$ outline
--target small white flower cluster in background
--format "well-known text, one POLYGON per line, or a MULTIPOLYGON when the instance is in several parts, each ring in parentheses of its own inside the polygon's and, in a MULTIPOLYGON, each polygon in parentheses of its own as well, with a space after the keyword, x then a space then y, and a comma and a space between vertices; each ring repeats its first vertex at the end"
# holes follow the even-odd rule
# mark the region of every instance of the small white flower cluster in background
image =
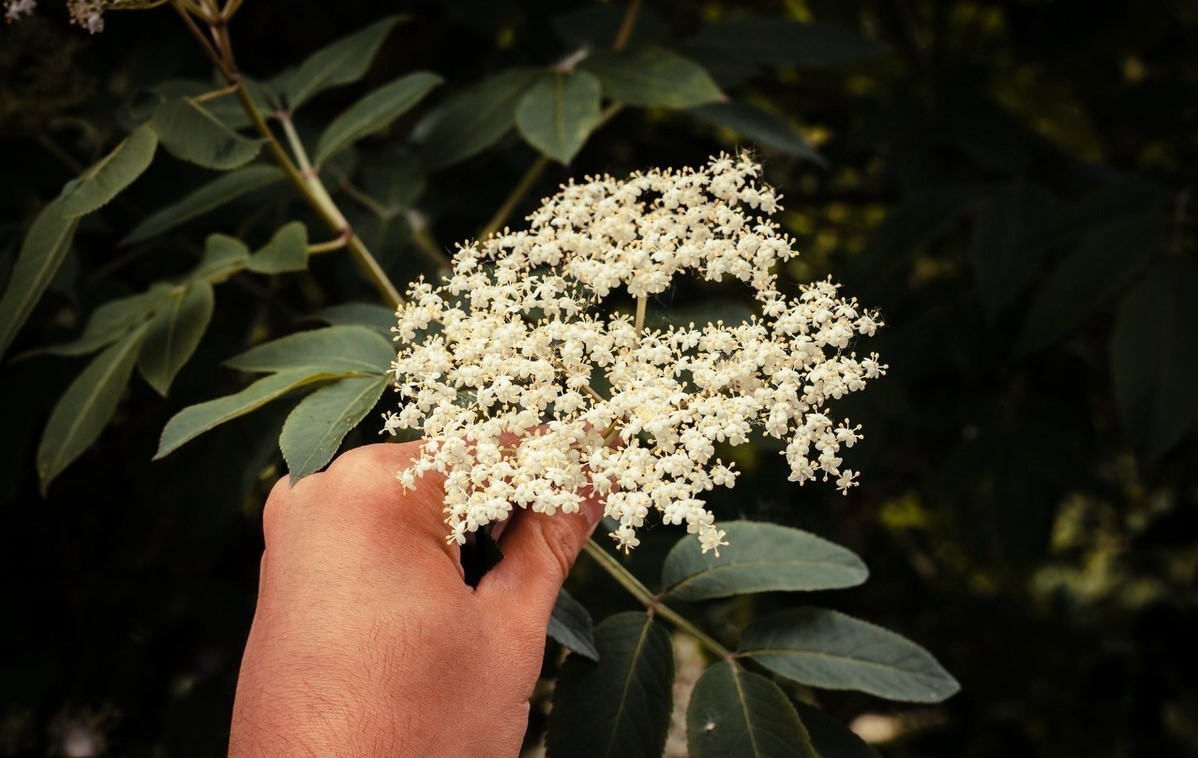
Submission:
POLYGON ((507 517, 516 506, 547 514, 576 512, 589 492, 603 499, 605 514, 620 524, 611 535, 625 551, 639 544, 636 532, 655 510, 666 524, 686 524, 705 552, 726 543, 701 495, 717 486, 733 487, 739 472, 716 457, 716 444, 745 445, 754 430, 785 442, 793 482, 832 478, 843 492, 855 484, 856 472, 842 466, 841 451, 860 439, 859 427, 831 419, 826 406, 886 372, 875 353, 861 358, 849 348, 858 335, 872 335, 880 322, 829 281, 812 282, 791 299, 778 292, 773 267, 796 254, 789 239, 766 216, 779 210, 777 194, 757 179, 761 168, 748 158, 719 155, 700 170, 654 170, 620 181, 604 176, 566 185, 529 218, 528 230, 504 232, 457 251, 451 275, 438 287, 420 280, 397 312, 395 378, 405 405, 386 417, 385 430, 416 429, 427 438, 420 459, 398 476, 409 487, 430 470, 444 475, 450 539, 463 542, 466 533, 507 517), (750 286, 761 312, 746 322, 643 328, 643 304, 684 274, 712 281, 735 279, 750 286), (625 293, 638 301, 638 318, 601 312, 604 298, 625 293))
MULTIPOLYGON (((101 33, 104 29, 103 13, 105 6, 102 0, 68 0, 67 5, 71 23, 76 24, 87 30, 91 34, 101 33)), ((37 0, 3 0, 4 14, 6 22, 12 22, 32 15, 37 6, 37 0)))

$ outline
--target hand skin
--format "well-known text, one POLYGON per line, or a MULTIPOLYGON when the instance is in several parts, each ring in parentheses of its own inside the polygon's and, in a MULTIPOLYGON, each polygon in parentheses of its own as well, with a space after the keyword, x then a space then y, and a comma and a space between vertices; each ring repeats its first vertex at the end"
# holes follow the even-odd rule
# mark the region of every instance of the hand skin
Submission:
POLYGON ((521 510, 511 517, 498 542, 505 556, 473 589, 464 583, 457 544, 446 544, 441 482, 428 475, 415 490, 405 493, 394 475, 418 454, 420 443, 368 445, 343 454, 326 470, 290 486, 284 478, 272 490, 262 515, 265 540, 257 608, 243 658, 233 713, 229 756, 432 756, 517 756, 526 727, 530 696, 540 671, 548 620, 562 581, 602 513, 592 501, 580 513, 549 516, 521 510))

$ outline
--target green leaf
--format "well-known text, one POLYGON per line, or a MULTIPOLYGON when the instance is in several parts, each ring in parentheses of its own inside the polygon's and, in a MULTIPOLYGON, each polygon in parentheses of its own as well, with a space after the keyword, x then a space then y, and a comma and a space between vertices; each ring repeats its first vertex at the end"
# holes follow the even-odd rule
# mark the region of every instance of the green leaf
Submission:
POLYGON ((612 99, 633 105, 652 106, 674 109, 689 108, 725 99, 723 94, 702 66, 692 60, 662 48, 648 47, 629 52, 600 51, 593 54, 580 63, 581 68, 598 76, 602 83, 604 94, 612 99))
POLYGON ((52 411, 43 434, 37 453, 37 466, 41 490, 44 495, 52 480, 95 441, 115 412, 124 389, 128 382, 145 331, 144 327, 129 334, 94 358, 69 386, 52 411))
POLYGON ((555 72, 547 74, 528 90, 520 101, 516 113, 516 124, 522 136, 534 147, 546 155, 567 164, 582 147, 600 117, 601 86, 597 78, 585 72, 572 72, 555 72))
POLYGON ((223 175, 191 192, 178 201, 152 214, 135 227, 119 244, 124 245, 140 242, 158 235, 178 225, 216 209, 239 197, 282 180, 284 176, 280 170, 272 166, 252 165, 223 175))
POLYGON ((599 653, 595 645, 593 623, 589 612, 563 588, 559 592, 549 621, 547 633, 549 637, 570 650, 593 661, 599 661, 599 653))
POLYGON ((910 193, 889 211, 880 224, 871 231, 861 255, 862 262, 876 266, 889 266, 906 260, 908 255, 939 236, 963 214, 983 198, 983 191, 977 186, 948 183, 922 187, 910 193))
POLYGON ((336 153, 357 141, 386 127, 406 112, 443 81, 439 76, 425 72, 417 72, 404 77, 371 92, 339 115, 328 127, 320 138, 315 154, 314 162, 319 165, 336 153))
POLYGON ((196 437, 228 421, 246 414, 302 386, 339 377, 331 373, 314 373, 306 367, 275 374, 261 378, 237 393, 187 407, 170 419, 163 430, 155 460, 162 458, 196 437))
POLYGON ((406 17, 398 15, 392 15, 338 40, 316 52, 303 62, 288 78, 284 89, 288 107, 294 110, 318 93, 330 88, 351 83, 362 77, 366 72, 390 30, 406 17))
POLYGON ((207 236, 204 256, 191 274, 191 278, 205 278, 213 282, 223 281, 233 274, 248 267, 251 259, 248 248, 240 239, 219 233, 207 236))
POLYGON ((735 131, 760 146, 775 150, 783 154, 807 160, 824 167, 828 165, 826 160, 808 144, 787 119, 775 113, 745 103, 727 102, 710 104, 691 109, 691 113, 701 120, 713 125, 735 131))
POLYGON ((145 124, 136 129, 109 154, 84 172, 80 177, 65 186, 59 199, 62 204, 62 214, 67 217, 78 217, 95 211, 110 201, 128 186, 148 168, 151 163, 157 147, 157 136, 151 125, 145 124))
POLYGON ((365 326, 335 326, 296 333, 258 346, 228 360, 224 365, 247 372, 272 372, 303 368, 320 370, 325 372, 376 375, 388 374, 395 357, 395 348, 387 338, 365 326))
POLYGON ((802 68, 821 68, 859 62, 876 56, 885 51, 879 44, 848 28, 792 21, 776 18, 757 17, 727 20, 705 26, 687 44, 687 50, 702 54, 704 59, 739 59, 766 66, 790 66, 802 68))
POLYGON ((278 441, 290 473, 291 484, 325 466, 333 457, 345 436, 374 408, 387 384, 387 377, 346 378, 320 388, 302 400, 287 417, 278 441))
POLYGON ((744 521, 734 521, 720 524, 727 532, 728 545, 720 549, 720 556, 700 551, 695 540, 689 536, 680 540, 668 554, 663 569, 663 585, 668 596, 687 601, 696 601, 742 594, 771 591, 809 591, 849 587, 863 583, 869 574, 867 568, 857 556, 846 549, 804 531, 775 524, 744 521))
POLYGON ((525 93, 540 78, 540 70, 529 68, 515 68, 501 73, 448 98, 418 125, 412 136, 425 147, 421 154, 429 168, 441 168, 472 157, 499 141, 513 125, 518 104, 525 93))
POLYGON ((1050 344, 1075 330, 1093 313, 1113 298, 1160 253, 1165 233, 1165 218, 1159 214, 1152 212, 1114 218, 1096 226, 1083 237, 1075 249, 1051 274, 1035 296, 1016 347, 1018 353, 1026 355, 1050 344))
POLYGON ((835 611, 811 607, 805 607, 768 616, 751 624, 743 633, 738 646, 740 654, 747 656, 778 674, 803 684, 829 689, 851 689, 893 700, 930 703, 942 701, 959 691, 959 685, 925 649, 895 633, 835 611))
POLYGON ((259 273, 272 274, 303 270, 307 269, 308 249, 308 235, 304 223, 296 221, 288 223, 279 229, 264 247, 249 256, 247 263, 249 270, 259 273))
POLYGON ((367 327, 389 338, 397 322, 395 310, 387 307, 369 303, 347 303, 327 307, 312 314, 311 318, 332 325, 357 325, 367 327))
POLYGON ((212 285, 201 279, 193 279, 175 292, 165 306, 160 308, 149 323, 138 363, 139 370, 144 379, 161 395, 166 396, 174 377, 190 358, 205 333, 213 313, 214 295, 212 285))
POLYGON ((992 195, 987 203, 975 227, 971 255, 980 297, 992 319, 1011 305, 1034 279, 1044 251, 1044 245, 1029 241, 1029 230, 1040 225, 1051 212, 1053 199, 1050 193, 1038 186, 1020 181, 992 195))
POLYGON ((722 660, 706 669, 696 684, 687 708, 687 743, 689 755, 693 758, 819 758, 795 709, 780 688, 767 678, 741 669, 722 660))
POLYGON ((4 355, 17 333, 52 280, 67 255, 79 220, 66 215, 60 202, 54 201, 45 206, 35 219, 25 237, 8 281, 8 285, 0 301, 0 358, 4 355))
POLYGON ((1159 186, 1134 177, 1101 185, 1066 207, 1048 216, 1036 228, 1029 230, 1029 240, 1036 243, 1054 245, 1073 242, 1097 226, 1114 218, 1161 210, 1170 202, 1172 195, 1159 186))
POLYGON ((90 317, 81 335, 73 341, 31 351, 32 354, 44 353, 62 356, 73 356, 91 353, 116 341, 148 319, 172 295, 174 285, 158 282, 145 292, 113 300, 99 306, 90 317))
POLYGON ((175 157, 210 169, 229 170, 242 166, 257 156, 265 140, 246 138, 230 129, 202 107, 187 99, 166 100, 156 108, 151 122, 164 147, 175 157))
POLYGON ((822 758, 881 758, 880 754, 842 723, 818 708, 799 702, 792 702, 808 734, 818 756, 822 758))
POLYGON ((668 633, 646 613, 626 612, 609 617, 595 628, 595 644, 599 654, 598 663, 574 653, 563 664, 555 691, 546 740, 547 755, 551 758, 590 758, 594 756, 609 758, 633 758, 662 755, 670 720, 674 666, 672 645, 668 633))
POLYGON ((1111 355, 1115 394, 1124 427, 1138 456, 1153 461, 1172 448, 1198 421, 1198 296, 1198 268, 1191 259, 1171 258, 1156 267, 1122 299, 1111 340, 1111 355))

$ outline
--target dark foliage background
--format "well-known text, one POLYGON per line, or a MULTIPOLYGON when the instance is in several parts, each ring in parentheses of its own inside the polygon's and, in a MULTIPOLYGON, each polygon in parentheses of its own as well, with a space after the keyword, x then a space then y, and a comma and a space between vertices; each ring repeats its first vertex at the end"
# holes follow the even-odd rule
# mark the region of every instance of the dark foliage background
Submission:
MULTIPOLYGON (((1198 452, 1193 427, 1198 418, 1194 168, 1198 163, 1198 4, 1184 0, 913 0, 744 2, 649 1, 639 30, 680 41, 720 18, 784 16, 852 28, 886 47, 880 56, 824 68, 742 60, 676 44, 708 66, 728 93, 787 118, 817 147, 827 165, 756 147, 804 254, 785 274, 799 281, 831 273, 889 324, 874 342, 892 373, 844 409, 868 434, 850 456, 864 483, 845 499, 828 488, 788 486, 781 461, 768 450, 741 452, 738 461, 753 479, 716 503, 722 514, 801 526, 856 550, 872 568, 869 584, 819 600, 897 630, 929 648, 962 683, 963 692, 939 707, 910 707, 847 694, 823 696, 821 705, 847 722, 864 713, 893 715, 898 735, 879 748, 888 756, 1129 756, 1198 754, 1198 675, 1190 649, 1198 631, 1198 452)), ((371 298, 369 287, 335 256, 325 256, 307 275, 222 288, 213 326, 165 401, 136 380, 102 439, 39 497, 33 455, 49 410, 83 363, 77 358, 31 357, 0 368, 4 453, 0 460, 0 755, 57 754, 81 726, 118 755, 214 755, 223 750, 240 649, 252 613, 260 543, 258 509, 283 466, 275 444, 282 413, 269 409, 218 430, 159 463, 150 463, 163 423, 181 407, 234 390, 239 376, 218 363, 257 341, 304 326, 303 316, 323 305, 371 298)), ((42 203, 113 143, 141 91, 166 77, 208 77, 208 66, 169 10, 109 15, 105 34, 88 39, 55 6, 0 32, 0 281, 6 279, 25 227, 42 203)), ((13 350, 71 338, 94 306, 191 266, 209 230, 255 235, 286 220, 283 189, 264 191, 149 246, 116 247, 131 225, 202 179, 202 170, 169 160, 158 162, 121 200, 82 227, 73 254, 13 350)), ((548 66, 572 50, 554 21, 581 2, 404 3, 413 19, 394 33, 365 81, 319 100, 298 128, 314 129, 369 88, 418 67, 442 74, 450 91, 513 65, 548 66)), ((716 151, 752 142, 684 112, 628 110, 597 131, 570 167, 550 168, 532 198, 570 176, 699 163, 716 151)), ((478 231, 536 156, 512 136, 477 157, 430 175, 413 204, 442 250, 478 231)), ((243 70, 265 77, 378 16, 377 3, 247 4, 233 27, 243 70)), ((408 215, 383 222, 345 200, 396 282, 436 272, 436 263, 413 242, 408 215)), ((596 617, 631 605, 609 580, 584 561, 571 586, 596 617)), ((370 182, 403 196, 411 164, 400 137, 370 142, 379 157, 370 182)), ((651 583, 675 533, 652 531, 631 562, 651 583)), ((768 595, 717 608, 715 629, 792 601, 768 595)), ((657 306, 685 311, 727 307, 696 289, 657 306)), ((376 439, 369 419, 350 443, 376 439)))

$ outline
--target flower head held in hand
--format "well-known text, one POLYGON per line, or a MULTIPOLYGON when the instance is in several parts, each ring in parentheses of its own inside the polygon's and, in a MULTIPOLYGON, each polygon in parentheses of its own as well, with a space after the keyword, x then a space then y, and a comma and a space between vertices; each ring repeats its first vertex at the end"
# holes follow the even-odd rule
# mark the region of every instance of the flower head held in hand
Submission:
POLYGON ((655 510, 663 522, 686 525, 705 551, 727 544, 701 497, 716 486, 733 487, 739 472, 716 457, 716 444, 744 445, 755 431, 785 442, 791 481, 832 480, 844 492, 856 484, 857 473, 842 466, 841 452, 861 438, 859 427, 833 420, 826 406, 886 372, 875 353, 861 358, 849 348, 859 335, 871 336, 881 323, 829 281, 817 281, 790 298, 778 291, 773 265, 796 255, 790 241, 768 217, 780 209, 775 191, 758 180, 760 168, 748 158, 720 155, 699 170, 652 170, 621 181, 605 176, 566 185, 528 218, 528 230, 506 231, 457 250, 451 275, 439 286, 417 281, 398 314, 395 379, 406 404, 386 418, 385 430, 416 429, 427 438, 421 459, 398 475, 408 487, 430 470, 444 474, 449 537, 457 540, 519 507, 550 514, 577 512, 588 490, 602 497, 605 514, 619 523, 611 535, 625 551, 639 544, 636 532, 655 510), (751 288, 761 312, 743 324, 707 323, 647 330, 644 324, 646 303, 683 276, 744 282, 751 288), (636 314, 605 314, 601 306, 609 296, 633 298, 636 314))

